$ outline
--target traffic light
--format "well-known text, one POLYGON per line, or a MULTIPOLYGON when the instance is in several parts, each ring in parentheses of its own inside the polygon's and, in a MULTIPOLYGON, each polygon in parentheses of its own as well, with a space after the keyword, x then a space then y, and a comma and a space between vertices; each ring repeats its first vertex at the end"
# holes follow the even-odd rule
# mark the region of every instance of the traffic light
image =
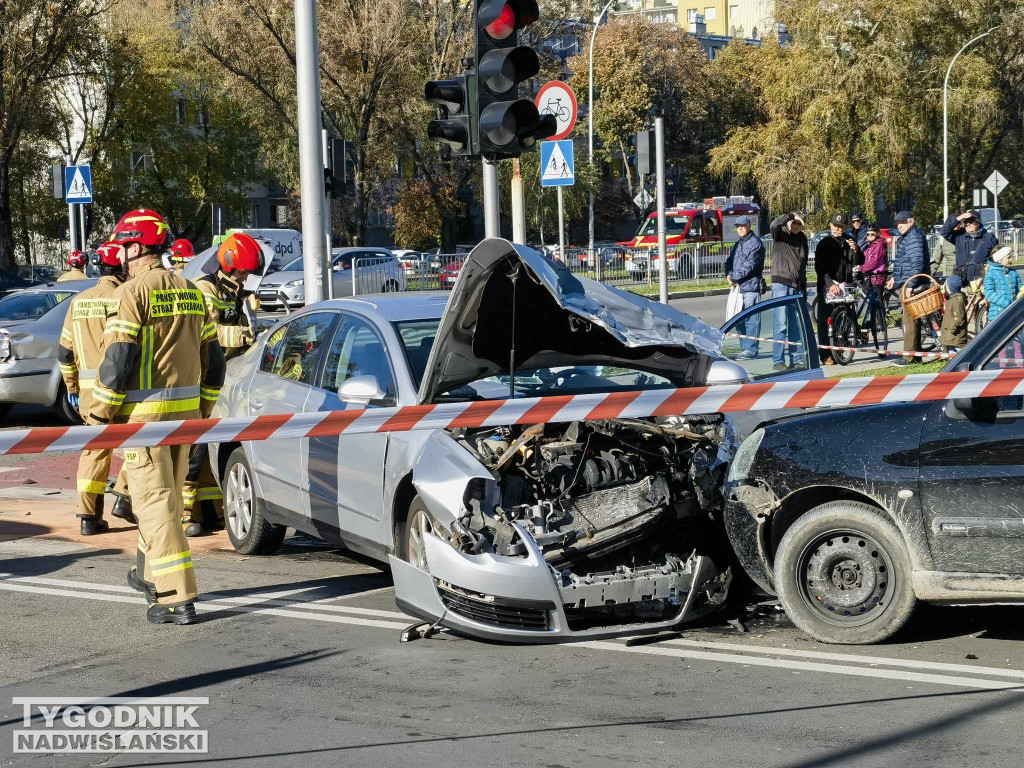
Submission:
POLYGON ((437 106, 441 116, 428 124, 427 134, 429 139, 447 144, 450 148, 452 154, 458 156, 469 156, 475 154, 473 135, 473 119, 471 112, 475 102, 473 92, 476 78, 471 74, 465 74, 457 78, 428 82, 425 87, 425 97, 428 102, 437 106))
POLYGON ((629 140, 630 145, 636 150, 636 166, 638 174, 650 174, 655 172, 656 166, 656 146, 654 130, 645 130, 632 135, 629 140))
POLYGON ((539 73, 539 58, 532 48, 518 45, 518 31, 537 20, 539 14, 536 0, 475 0, 477 102, 479 153, 489 157, 515 157, 534 148, 537 141, 557 132, 557 118, 551 114, 541 117, 533 101, 519 98, 519 84, 539 73))

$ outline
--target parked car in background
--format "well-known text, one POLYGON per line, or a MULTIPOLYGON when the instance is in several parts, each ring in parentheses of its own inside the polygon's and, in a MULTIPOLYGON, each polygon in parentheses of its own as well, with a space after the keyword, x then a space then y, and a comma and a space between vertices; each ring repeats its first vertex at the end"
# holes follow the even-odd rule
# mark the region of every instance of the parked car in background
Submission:
POLYGON ((39 279, 34 280, 22 277, 6 269, 0 268, 0 296, 6 295, 14 291, 34 286, 46 285, 46 281, 39 279))
MULTIPOLYGON (((956 603, 1024 603, 1024 539, 1020 503, 1024 488, 1024 398, 1012 384, 995 397, 896 403, 827 409, 769 422, 747 436, 730 467, 726 491, 725 526, 741 564, 757 585, 778 596, 790 618, 801 630, 823 642, 854 644, 884 641, 905 625, 918 601, 956 603)), ((944 367, 947 372, 990 371, 1024 367, 1024 301, 1017 300, 944 367)))
POLYGON ((77 293, 95 285, 95 279, 62 283, 57 286, 34 287, 12 293, 0 299, 0 418, 6 416, 15 404, 26 403, 52 407, 67 424, 81 423, 77 411, 69 404, 57 360, 57 349, 64 320, 70 304, 67 300, 77 293))
MULTIPOLYGON (((410 614, 472 636, 516 642, 548 642, 659 631, 723 606, 731 578, 720 519, 725 468, 739 438, 736 425, 724 416, 618 419, 611 415, 604 421, 361 434, 212 445, 210 462, 225 492, 225 519, 232 545, 247 555, 276 551, 288 526, 391 564, 398 606, 410 614)), ((480 408, 480 425, 495 410, 482 401, 518 397, 643 390, 653 399, 675 387, 822 375, 803 297, 782 297, 743 311, 732 322, 744 323, 756 312, 765 324, 780 306, 792 312, 796 342, 814 368, 773 372, 770 352, 745 369, 723 357, 722 332, 675 309, 571 274, 530 248, 487 239, 468 256, 454 291, 370 296, 318 303, 283 319, 230 364, 215 416, 244 417, 456 402, 480 408), (524 310, 515 329, 510 324, 511 270, 520 274, 514 297, 524 310), (513 347, 519 364, 513 378, 508 364, 513 347)))
MULTIPOLYGON (((333 250, 331 272, 335 297, 352 296, 354 288, 357 294, 371 294, 407 290, 406 278, 395 256, 390 250, 379 248, 343 248, 333 250), (353 264, 355 264, 355 277, 353 280, 353 264)), ((301 257, 291 261, 280 270, 266 275, 260 283, 257 293, 262 306, 269 310, 284 309, 280 296, 283 291, 289 307, 299 307, 305 304, 303 261, 301 257)))
POLYGON ((449 288, 453 286, 457 280, 465 259, 458 258, 454 258, 439 267, 439 283, 441 288, 449 288))
POLYGON ((52 283, 63 274, 63 270, 58 269, 54 266, 48 265, 23 265, 18 268, 18 276, 32 283, 41 281, 52 283))
POLYGON ((400 268, 407 278, 418 277, 429 275, 432 271, 431 266, 432 258, 430 254, 416 251, 403 249, 392 251, 398 260, 400 268))

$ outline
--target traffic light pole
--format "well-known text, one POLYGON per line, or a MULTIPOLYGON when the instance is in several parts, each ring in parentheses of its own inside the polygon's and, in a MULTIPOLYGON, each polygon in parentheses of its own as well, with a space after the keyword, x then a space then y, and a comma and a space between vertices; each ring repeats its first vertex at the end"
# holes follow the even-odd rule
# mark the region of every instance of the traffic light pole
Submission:
POLYGON ((656 159, 657 170, 656 185, 657 225, 659 262, 661 270, 659 277, 659 301, 664 304, 668 304, 668 272, 666 238, 666 226, 665 203, 666 193, 665 170, 665 142, 663 117, 656 117, 655 123, 656 159))
POLYGON ((323 299, 322 271, 326 261, 324 251, 324 179, 321 152, 321 102, 316 0, 294 0, 296 39, 295 43, 300 162, 300 175, 305 305, 309 305, 323 299))
POLYGON ((483 177, 482 181, 483 191, 484 220, 485 238, 500 237, 499 198, 499 186, 497 160, 483 157, 483 177))
MULTIPOLYGON (((77 227, 76 222, 76 217, 74 205, 69 203, 68 205, 69 225, 69 252, 76 250, 76 231, 77 227)), ((65 158, 65 166, 70 166, 71 162, 71 158, 68 154, 65 158)))
POLYGON ((523 180, 521 174, 520 162, 518 158, 512 160, 513 166, 513 173, 511 183, 512 232, 512 242, 522 244, 526 242, 525 211, 523 180))

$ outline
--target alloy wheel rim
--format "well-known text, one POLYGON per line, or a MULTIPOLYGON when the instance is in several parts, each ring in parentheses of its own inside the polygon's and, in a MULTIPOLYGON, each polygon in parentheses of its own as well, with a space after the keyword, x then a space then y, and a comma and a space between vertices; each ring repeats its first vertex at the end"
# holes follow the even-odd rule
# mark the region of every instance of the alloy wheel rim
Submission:
POLYGON ((228 524, 232 533, 236 539, 240 540, 245 538, 251 528, 252 522, 252 485, 248 473, 242 464, 235 464, 229 473, 226 485, 225 502, 228 524))
POLYGON ((429 518, 426 512, 422 510, 416 510, 409 522, 409 530, 408 543, 410 564, 421 570, 427 571, 428 567, 425 546, 425 537, 433 534, 433 529, 429 518))

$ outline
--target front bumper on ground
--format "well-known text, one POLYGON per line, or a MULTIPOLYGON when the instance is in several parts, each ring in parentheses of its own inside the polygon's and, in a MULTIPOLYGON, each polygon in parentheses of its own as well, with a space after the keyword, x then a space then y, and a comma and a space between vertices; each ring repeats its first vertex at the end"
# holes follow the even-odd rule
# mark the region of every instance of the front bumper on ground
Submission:
POLYGON ((692 557, 686 571, 670 579, 663 574, 648 574, 623 582, 597 580, 592 584, 562 586, 529 535, 519 532, 529 549, 526 557, 463 554, 439 538, 428 536, 424 540, 429 573, 391 555, 390 560, 399 608, 411 615, 472 637, 508 642, 551 643, 653 633, 669 629, 719 607, 707 601, 704 586, 712 581, 721 584, 721 576, 708 557, 692 557), (620 605, 629 590, 646 595, 635 602, 666 597, 670 580, 676 585, 677 612, 669 619, 626 624, 611 623, 594 628, 573 630, 569 614, 584 602, 604 594, 606 600, 614 597, 620 605))
POLYGON ((60 382, 60 372, 55 359, 15 359, 5 363, 0 363, 0 403, 26 403, 50 406, 55 403, 60 382))

